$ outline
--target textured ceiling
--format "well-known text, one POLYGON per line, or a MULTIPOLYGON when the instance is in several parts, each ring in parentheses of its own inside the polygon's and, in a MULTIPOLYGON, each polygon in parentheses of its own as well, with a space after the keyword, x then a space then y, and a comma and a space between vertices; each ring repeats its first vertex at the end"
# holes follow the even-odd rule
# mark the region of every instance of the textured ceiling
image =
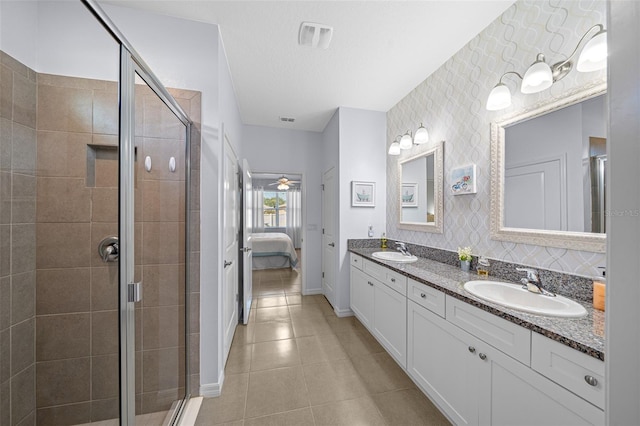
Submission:
POLYGON ((315 131, 322 131, 338 105, 386 112, 511 5, 514 0, 436 1, 191 1, 184 0, 147 1, 112 0, 106 2, 177 17, 219 24, 231 72, 243 122, 247 124, 315 131), (322 50, 299 46, 297 42, 298 29, 303 21, 317 22, 335 27, 330 49, 322 50), (280 123, 279 116, 295 117, 295 123, 280 123))

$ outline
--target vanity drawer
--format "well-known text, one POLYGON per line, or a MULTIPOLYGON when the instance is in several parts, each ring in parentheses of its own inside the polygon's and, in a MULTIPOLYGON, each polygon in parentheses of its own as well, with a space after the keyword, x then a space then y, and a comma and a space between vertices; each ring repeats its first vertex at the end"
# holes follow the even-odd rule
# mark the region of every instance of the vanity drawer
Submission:
POLYGON ((363 271, 374 278, 375 278, 401 294, 406 296, 407 278, 405 276, 389 269, 383 266, 368 260, 369 259, 363 259, 363 271))
POLYGON ((526 365, 530 367, 531 357, 531 331, 520 326, 491 314, 453 297, 446 295, 446 319, 501 351, 526 365))
POLYGON ((444 318, 445 316, 445 294, 442 292, 424 284, 418 282, 412 279, 408 279, 407 293, 407 297, 411 300, 440 316, 444 318))
POLYGON ((548 378, 600 408, 604 410, 605 391, 604 387, 605 363, 599 360, 563 344, 536 333, 532 333, 532 348, 531 367, 548 378))
POLYGON ((362 270, 362 266, 363 260, 361 256, 354 253, 350 253, 350 265, 362 270))

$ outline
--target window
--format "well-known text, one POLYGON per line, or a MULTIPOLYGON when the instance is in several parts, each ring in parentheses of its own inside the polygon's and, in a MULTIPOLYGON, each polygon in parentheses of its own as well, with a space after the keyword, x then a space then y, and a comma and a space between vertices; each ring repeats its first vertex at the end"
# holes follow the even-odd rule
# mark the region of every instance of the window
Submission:
POLYGON ((264 203, 264 222, 265 228, 286 228, 286 205, 287 193, 283 191, 265 191, 263 199, 264 203))

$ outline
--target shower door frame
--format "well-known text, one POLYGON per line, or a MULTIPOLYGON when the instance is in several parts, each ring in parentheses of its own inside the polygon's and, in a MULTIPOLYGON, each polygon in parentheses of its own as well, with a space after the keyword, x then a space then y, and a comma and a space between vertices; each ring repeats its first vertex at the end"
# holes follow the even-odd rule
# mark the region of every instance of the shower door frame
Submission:
POLYGON ((95 0, 80 0, 120 45, 119 108, 119 239, 120 243, 119 270, 119 325, 120 347, 120 424, 126 426, 134 426, 136 413, 135 392, 135 330, 134 273, 135 269, 134 208, 135 164, 135 75, 140 76, 185 127, 185 288, 185 397, 174 406, 170 424, 176 424, 184 412, 186 402, 190 397, 190 368, 189 343, 190 285, 189 272, 190 222, 189 207, 191 203, 190 197, 191 173, 190 153, 191 131, 192 122, 184 111, 159 80, 95 0))

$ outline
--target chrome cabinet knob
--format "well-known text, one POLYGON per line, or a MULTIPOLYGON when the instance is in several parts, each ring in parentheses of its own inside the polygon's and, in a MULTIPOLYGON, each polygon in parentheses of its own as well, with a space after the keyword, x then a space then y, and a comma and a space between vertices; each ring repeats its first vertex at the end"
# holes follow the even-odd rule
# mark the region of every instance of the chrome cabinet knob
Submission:
POLYGON ((584 380, 585 378, 586 383, 590 385, 590 386, 594 386, 594 387, 598 385, 598 380, 594 377, 590 375, 585 375, 584 380))
POLYGON ((394 283, 396 282, 395 278, 391 278, 390 281, 394 283))
POLYGON ((476 350, 475 347, 471 346, 469 346, 468 349, 470 353, 475 353, 476 350))
POLYGON ((375 285, 371 282, 369 281, 368 281, 368 284, 371 286, 375 285))
POLYGON ((426 298, 426 294, 425 293, 421 293, 420 296, 422 298, 426 298))
POLYGON ((486 361, 487 356, 483 353, 479 353, 479 355, 478 355, 480 359, 484 361, 485 359, 486 361))

